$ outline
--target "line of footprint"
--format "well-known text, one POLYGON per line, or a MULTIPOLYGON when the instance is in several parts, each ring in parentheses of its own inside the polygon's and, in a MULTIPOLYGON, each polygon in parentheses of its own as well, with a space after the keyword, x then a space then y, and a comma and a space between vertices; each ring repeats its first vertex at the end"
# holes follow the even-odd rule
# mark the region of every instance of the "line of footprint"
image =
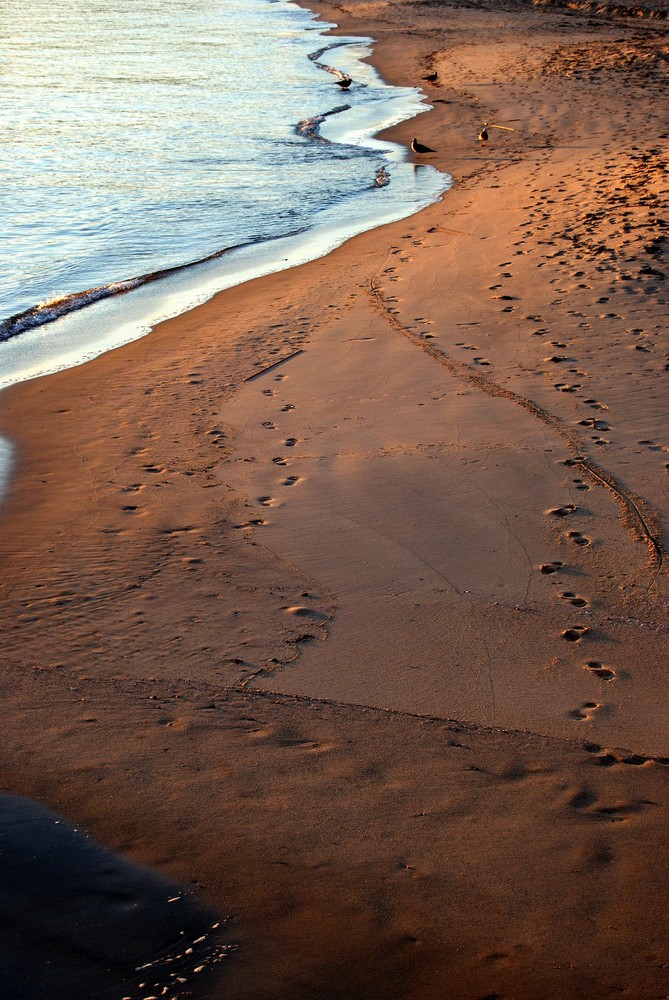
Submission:
MULTIPOLYGON (((570 719, 582 723, 592 722, 595 717, 604 707, 599 701, 587 701, 566 713, 570 719)), ((617 675, 615 670, 597 660, 587 660, 581 667, 603 682, 608 683, 615 680, 617 675)), ((571 643, 580 643, 590 630, 587 625, 577 624, 564 629, 561 634, 563 639, 571 643)), ((584 608, 589 606, 588 600, 572 590, 563 590, 559 595, 561 599, 578 608, 584 608)), ((579 508, 573 504, 567 504, 546 511, 549 516, 564 518, 576 512, 579 508)), ((565 567, 563 562, 557 560, 539 565, 539 573, 550 576, 560 572, 565 567)), ((581 532, 571 530, 565 534, 575 544, 586 546, 591 544, 591 539, 581 532)), ((573 480, 577 489, 589 488, 581 479, 573 480)))

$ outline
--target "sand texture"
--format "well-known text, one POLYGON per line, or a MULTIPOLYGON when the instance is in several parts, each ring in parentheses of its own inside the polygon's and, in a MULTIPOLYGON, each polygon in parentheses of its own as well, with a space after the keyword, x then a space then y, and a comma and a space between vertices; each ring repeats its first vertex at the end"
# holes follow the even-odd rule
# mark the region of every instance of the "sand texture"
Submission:
MULTIPOLYGON (((388 133, 408 145, 413 135, 437 151, 423 159, 454 175, 454 188, 418 216, 358 237, 320 261, 230 290, 136 343, 72 371, 10 389, 0 398, 0 432, 16 443, 17 465, 0 523, 4 789, 54 808, 112 850, 198 892, 208 911, 228 920, 226 942, 236 947, 194 995, 239 1000, 433 1000, 655 999, 669 994, 666 845, 669 754, 667 699, 669 453, 666 261, 667 33, 663 5, 371 2, 315 5, 343 33, 374 37, 374 63, 391 83, 423 86, 432 111, 388 133)), ((34 961, 45 960, 37 930, 34 961)))

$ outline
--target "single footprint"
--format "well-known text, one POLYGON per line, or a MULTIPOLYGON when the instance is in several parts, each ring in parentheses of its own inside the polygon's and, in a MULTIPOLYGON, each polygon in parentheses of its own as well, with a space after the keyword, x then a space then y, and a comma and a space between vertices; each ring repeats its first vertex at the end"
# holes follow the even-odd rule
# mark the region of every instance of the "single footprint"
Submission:
POLYGON ((596 712, 601 708, 601 704, 594 702, 583 702, 580 707, 572 710, 568 714, 568 716, 573 719, 582 722, 591 721, 596 712))
POLYGON ((551 575, 559 571, 563 567, 563 563, 558 561, 553 562, 540 565, 539 570, 544 575, 551 575))
POLYGON ((588 601, 571 591, 565 591, 561 593, 560 597, 576 607, 585 607, 588 605, 588 601))
POLYGON ((285 448, 286 447, 293 447, 298 443, 298 439, 293 437, 289 437, 291 438, 286 439, 284 443, 285 448))
POLYGON ((571 642, 577 642, 581 640, 585 634, 586 634, 590 631, 587 626, 577 625, 572 627, 565 629, 561 634, 564 639, 571 642))
POLYGON ((613 680, 616 676, 615 672, 598 661, 587 661, 583 668, 591 671, 602 680, 609 681, 613 680))
POLYGON ((266 421, 262 423, 262 427, 269 429, 276 429, 276 425, 272 422, 270 421, 266 421))
POLYGON ((281 408, 283 412, 286 412, 295 409, 294 405, 288 403, 281 408))
POLYGON ((571 513, 575 512, 577 509, 576 505, 568 504, 558 508, 551 509, 545 513, 547 513, 557 517, 564 517, 571 513))
POLYGON ((263 496, 258 498, 258 502, 263 506, 268 507, 272 506, 274 497, 268 496, 263 496))
POLYGON ((299 476, 289 476, 283 481, 283 485, 288 487, 293 486, 299 481, 299 476))
POLYGON ((280 456, 278 457, 274 457, 272 460, 273 463, 280 466, 286 466, 289 464, 287 460, 280 456))
POLYGON ((579 478, 572 480, 575 484, 576 489, 582 491, 586 491, 590 490, 590 486, 581 479, 579 478))
POLYGON ((572 531, 567 533, 567 537, 575 544, 582 546, 588 546, 591 544, 591 540, 588 536, 584 535, 580 532, 576 531, 572 531))

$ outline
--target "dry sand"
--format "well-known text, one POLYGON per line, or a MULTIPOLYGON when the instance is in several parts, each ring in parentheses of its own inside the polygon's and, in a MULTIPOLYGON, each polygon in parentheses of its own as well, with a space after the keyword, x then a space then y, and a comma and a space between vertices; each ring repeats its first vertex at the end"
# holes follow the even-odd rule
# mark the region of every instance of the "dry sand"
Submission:
POLYGON ((435 70, 438 82, 424 85, 434 110, 391 133, 408 144, 413 134, 438 151, 429 160, 455 177, 443 200, 411 219, 362 235, 323 260, 227 292, 134 344, 82 367, 3 393, 0 431, 17 443, 19 464, 0 527, 3 630, 3 786, 56 808, 111 848, 200 890, 214 911, 230 916, 228 939, 239 948, 202 995, 240 1000, 331 998, 657 998, 669 994, 666 900, 667 764, 666 638, 669 435, 667 429, 666 240, 666 21, 592 12, 596 5, 353 2, 316 8, 346 32, 377 38, 373 60, 389 81, 413 85, 435 70), (475 140, 483 121, 509 124, 515 132, 490 129, 487 146, 475 140))

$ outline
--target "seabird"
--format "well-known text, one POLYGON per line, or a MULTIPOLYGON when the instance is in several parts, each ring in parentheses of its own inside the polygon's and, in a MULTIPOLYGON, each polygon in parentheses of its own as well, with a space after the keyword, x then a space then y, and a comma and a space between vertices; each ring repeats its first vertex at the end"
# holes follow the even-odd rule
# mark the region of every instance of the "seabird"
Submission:
POLYGON ((336 80, 337 85, 343 90, 347 90, 351 86, 352 82, 353 82, 351 78, 347 76, 336 80))
POLYGON ((424 154, 436 152, 435 150, 423 144, 418 142, 416 138, 413 138, 411 142, 411 148, 414 153, 419 154, 424 154))
POLYGON ((478 139, 482 144, 486 142, 489 138, 488 133, 484 125, 478 135, 478 139))
POLYGON ((438 77, 438 71, 434 71, 422 77, 423 80, 433 83, 437 81, 438 77))

